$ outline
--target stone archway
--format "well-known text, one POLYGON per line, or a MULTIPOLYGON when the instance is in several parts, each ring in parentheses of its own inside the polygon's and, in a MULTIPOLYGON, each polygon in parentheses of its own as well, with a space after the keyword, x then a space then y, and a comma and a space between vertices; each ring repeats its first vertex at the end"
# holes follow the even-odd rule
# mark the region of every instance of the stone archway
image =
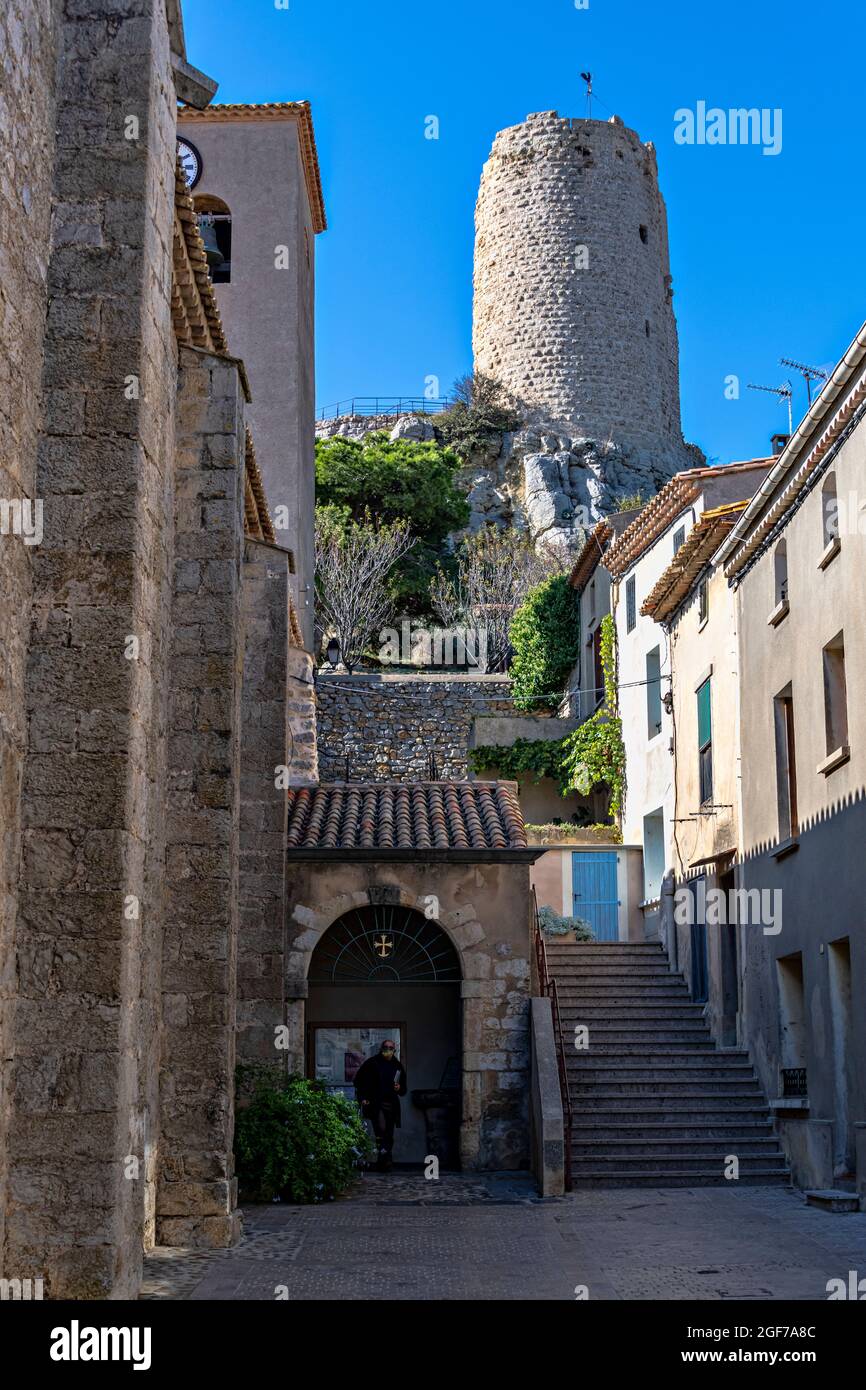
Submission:
POLYGON ((341 914, 322 934, 310 957, 306 1014, 305 1071, 350 1095, 354 1076, 361 1062, 377 1051, 385 1035, 395 1035, 411 1088, 402 1108, 403 1120, 394 1155, 398 1161, 422 1162, 430 1152, 439 1152, 430 1139, 427 1121, 431 1113, 418 1093, 448 1090, 453 1109, 453 1154, 440 1151, 440 1158, 455 1165, 462 1078, 462 1046, 461 963, 458 951, 441 925, 415 907, 387 900, 356 906, 341 914))

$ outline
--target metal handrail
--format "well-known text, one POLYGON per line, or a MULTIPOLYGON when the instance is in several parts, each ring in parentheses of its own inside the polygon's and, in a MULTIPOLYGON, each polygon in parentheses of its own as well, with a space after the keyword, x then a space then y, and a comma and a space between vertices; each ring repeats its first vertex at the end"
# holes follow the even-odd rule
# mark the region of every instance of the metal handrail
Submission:
POLYGON ((534 917, 534 940, 537 970, 541 995, 550 998, 563 1114, 564 1140, 564 1185, 566 1191, 572 1191, 572 1157, 571 1152, 573 1115, 565 1055, 565 1047, 557 985, 556 981, 549 975, 546 947, 540 925, 537 896, 533 885, 532 894, 534 917))
POLYGON ((436 414, 448 409, 451 403, 449 398, 363 397, 353 397, 318 409, 317 418, 321 420, 347 415, 373 416, 380 415, 417 414, 436 414))

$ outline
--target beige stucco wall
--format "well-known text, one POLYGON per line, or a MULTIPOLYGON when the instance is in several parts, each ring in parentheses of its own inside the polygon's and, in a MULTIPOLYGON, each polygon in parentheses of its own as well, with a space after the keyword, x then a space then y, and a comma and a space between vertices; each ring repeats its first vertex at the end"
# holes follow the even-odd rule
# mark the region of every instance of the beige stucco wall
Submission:
MULTIPOLYGON (((847 1075, 849 1119, 866 1121, 866 1013, 861 1006, 866 990, 866 800, 866 700, 866 625, 863 618, 865 535, 843 534, 839 553, 823 571, 818 563, 823 547, 820 478, 782 531, 787 543, 790 612, 775 629, 766 623, 775 602, 773 548, 762 554, 736 590, 740 634, 744 884, 781 892, 782 930, 772 937, 753 927, 745 933, 744 1004, 746 1039, 770 1096, 778 1095, 781 1054, 778 959, 799 953, 802 957, 810 1118, 786 1145, 800 1154, 811 1147, 802 1139, 802 1128, 839 1116, 839 1073, 847 1075), (795 851, 779 859, 772 853, 779 843, 773 699, 790 681, 792 685, 800 830, 795 851), (841 631, 845 632, 849 761, 825 777, 817 768, 826 755, 822 648, 841 631), (838 1055, 839 1011, 830 973, 831 943, 847 937, 850 943, 852 992, 855 1005, 843 1055, 838 1055)), ((833 459, 839 500, 853 496, 859 504, 866 493, 866 427, 861 421, 833 459)), ((800 1180, 825 1183, 833 1177, 826 1164, 810 1159, 801 1163, 800 1180)))
POLYGON ((193 197, 214 196, 226 203, 232 214, 231 282, 215 288, 230 351, 245 362, 252 393, 248 415, 271 512, 286 507, 289 529, 276 531, 279 542, 294 551, 297 569, 293 594, 307 647, 312 645, 312 532, 314 497, 314 269, 315 243, 295 117, 289 112, 282 120, 178 119, 178 133, 189 139, 202 154, 203 172, 193 197), (288 247, 288 268, 275 267, 275 249, 288 247))
MULTIPOLYGON (((308 976, 311 954, 324 932, 346 911, 372 903, 390 903, 425 911, 435 899, 435 917, 458 951, 461 962, 463 1101, 461 1153, 464 1168, 525 1168, 529 1162, 529 1109, 530 894, 528 865, 503 863, 349 863, 333 861, 310 862, 291 858, 287 902, 286 1007, 291 1040, 287 1062, 290 1069, 305 1070, 308 976)), ((411 1031, 412 1018, 404 1019, 411 1031)))

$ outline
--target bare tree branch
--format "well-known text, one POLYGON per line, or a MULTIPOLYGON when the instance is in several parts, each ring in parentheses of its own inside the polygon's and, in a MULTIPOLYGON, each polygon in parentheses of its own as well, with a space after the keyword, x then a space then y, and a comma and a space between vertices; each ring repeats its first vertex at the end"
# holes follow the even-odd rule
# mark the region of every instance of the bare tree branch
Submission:
POLYGON ((363 523, 349 522, 340 526, 329 518, 318 515, 316 523, 316 583, 317 623, 324 636, 336 636, 344 665, 351 671, 384 625, 392 607, 386 580, 393 566, 415 543, 407 523, 399 521, 391 525, 378 526, 369 518, 363 523))

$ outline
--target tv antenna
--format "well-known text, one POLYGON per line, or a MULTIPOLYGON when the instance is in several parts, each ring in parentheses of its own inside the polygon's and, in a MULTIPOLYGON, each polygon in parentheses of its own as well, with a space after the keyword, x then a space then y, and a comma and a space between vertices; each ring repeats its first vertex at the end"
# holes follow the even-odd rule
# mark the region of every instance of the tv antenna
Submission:
POLYGON ((748 383, 748 389, 752 389, 775 394, 781 399, 786 401, 787 405, 789 422, 789 435, 793 433, 792 412, 792 404, 793 388, 790 381, 786 381, 781 386, 777 387, 748 383))
POLYGON ((788 358, 780 358, 780 364, 788 366, 800 372, 804 378, 807 390, 809 405, 812 401, 812 381, 827 382, 830 378, 830 373, 821 368, 813 367, 788 358))
POLYGON ((592 95, 593 91, 592 80, 592 73, 587 71, 579 74, 586 84, 587 90, 586 94, 587 104, 587 114, 589 119, 591 119, 592 113, 592 95))

